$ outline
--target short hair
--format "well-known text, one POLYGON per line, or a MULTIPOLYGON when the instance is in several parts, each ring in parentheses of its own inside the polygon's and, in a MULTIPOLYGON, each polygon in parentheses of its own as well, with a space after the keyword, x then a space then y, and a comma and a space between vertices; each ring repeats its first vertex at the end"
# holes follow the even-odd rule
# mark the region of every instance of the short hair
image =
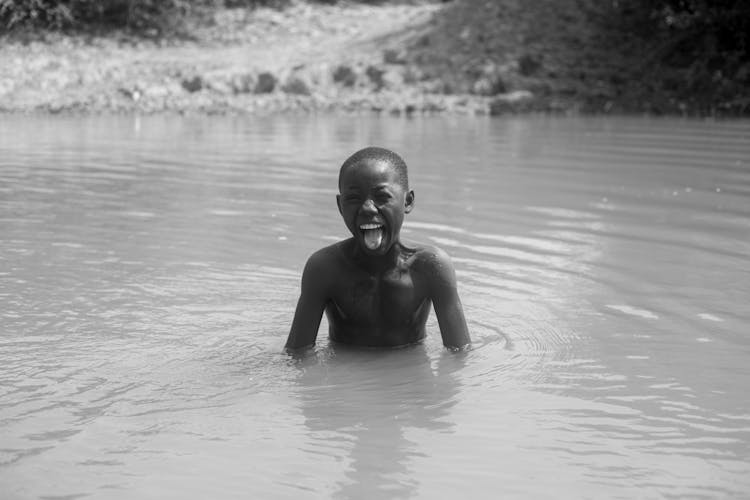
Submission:
POLYGON ((405 161, 396 153, 388 149, 380 147, 367 147, 356 152, 346 159, 340 168, 338 182, 340 192, 341 188, 341 180, 343 173, 346 169, 363 161, 368 160, 383 161, 388 163, 396 172, 399 183, 405 191, 408 191, 408 170, 405 161))

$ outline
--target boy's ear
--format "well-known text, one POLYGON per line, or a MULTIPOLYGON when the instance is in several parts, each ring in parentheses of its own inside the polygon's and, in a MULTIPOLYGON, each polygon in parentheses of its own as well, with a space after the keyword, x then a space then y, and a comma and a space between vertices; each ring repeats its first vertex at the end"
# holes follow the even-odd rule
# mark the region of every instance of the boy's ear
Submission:
POLYGON ((406 194, 405 201, 405 213, 410 213, 414 206, 415 199, 415 195, 413 190, 411 190, 406 194))
POLYGON ((340 214, 343 216, 342 208, 341 207, 340 194, 337 194, 336 197, 336 203, 340 214))

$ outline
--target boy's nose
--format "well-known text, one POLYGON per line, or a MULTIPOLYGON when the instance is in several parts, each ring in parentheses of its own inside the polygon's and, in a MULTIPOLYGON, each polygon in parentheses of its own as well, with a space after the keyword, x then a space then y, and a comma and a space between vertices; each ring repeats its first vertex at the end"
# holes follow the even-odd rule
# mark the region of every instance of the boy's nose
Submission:
POLYGON ((365 200, 361 208, 362 212, 369 213, 376 213, 377 209, 373 200, 372 199, 368 199, 366 200, 365 200))

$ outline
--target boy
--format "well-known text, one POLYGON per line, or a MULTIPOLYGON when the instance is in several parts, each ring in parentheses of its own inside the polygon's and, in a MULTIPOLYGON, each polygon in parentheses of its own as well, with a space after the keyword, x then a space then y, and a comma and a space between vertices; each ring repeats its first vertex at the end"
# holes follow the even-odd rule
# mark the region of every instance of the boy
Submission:
POLYGON ((469 345, 470 339, 456 286, 454 269, 446 253, 432 246, 404 243, 399 238, 404 216, 414 208, 414 192, 408 188, 407 167, 401 157, 388 149, 369 147, 356 152, 345 161, 339 172, 339 193, 336 197, 338 208, 352 237, 317 251, 308 260, 302 275, 301 292, 286 346, 289 351, 314 345, 322 314, 325 309, 329 324, 329 337, 335 341, 362 346, 395 347, 421 342, 425 335, 425 324, 433 303, 444 345, 455 350, 469 345))

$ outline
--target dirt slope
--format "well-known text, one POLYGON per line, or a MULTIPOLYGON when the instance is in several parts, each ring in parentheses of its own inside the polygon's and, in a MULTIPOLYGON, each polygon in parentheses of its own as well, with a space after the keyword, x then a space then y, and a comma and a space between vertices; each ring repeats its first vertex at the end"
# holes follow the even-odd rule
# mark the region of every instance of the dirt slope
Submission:
POLYGON ((214 25, 195 28, 195 41, 169 41, 153 42, 113 37, 88 39, 56 35, 28 44, 7 40, 0 47, 0 109, 7 111, 45 110, 124 111, 198 110, 203 111, 251 111, 345 106, 387 91, 377 77, 380 69, 367 72, 367 68, 381 66, 383 49, 426 24, 441 4, 367 6, 354 4, 339 6, 311 5, 300 2, 285 10, 260 9, 250 12, 238 9, 217 13, 214 25))

